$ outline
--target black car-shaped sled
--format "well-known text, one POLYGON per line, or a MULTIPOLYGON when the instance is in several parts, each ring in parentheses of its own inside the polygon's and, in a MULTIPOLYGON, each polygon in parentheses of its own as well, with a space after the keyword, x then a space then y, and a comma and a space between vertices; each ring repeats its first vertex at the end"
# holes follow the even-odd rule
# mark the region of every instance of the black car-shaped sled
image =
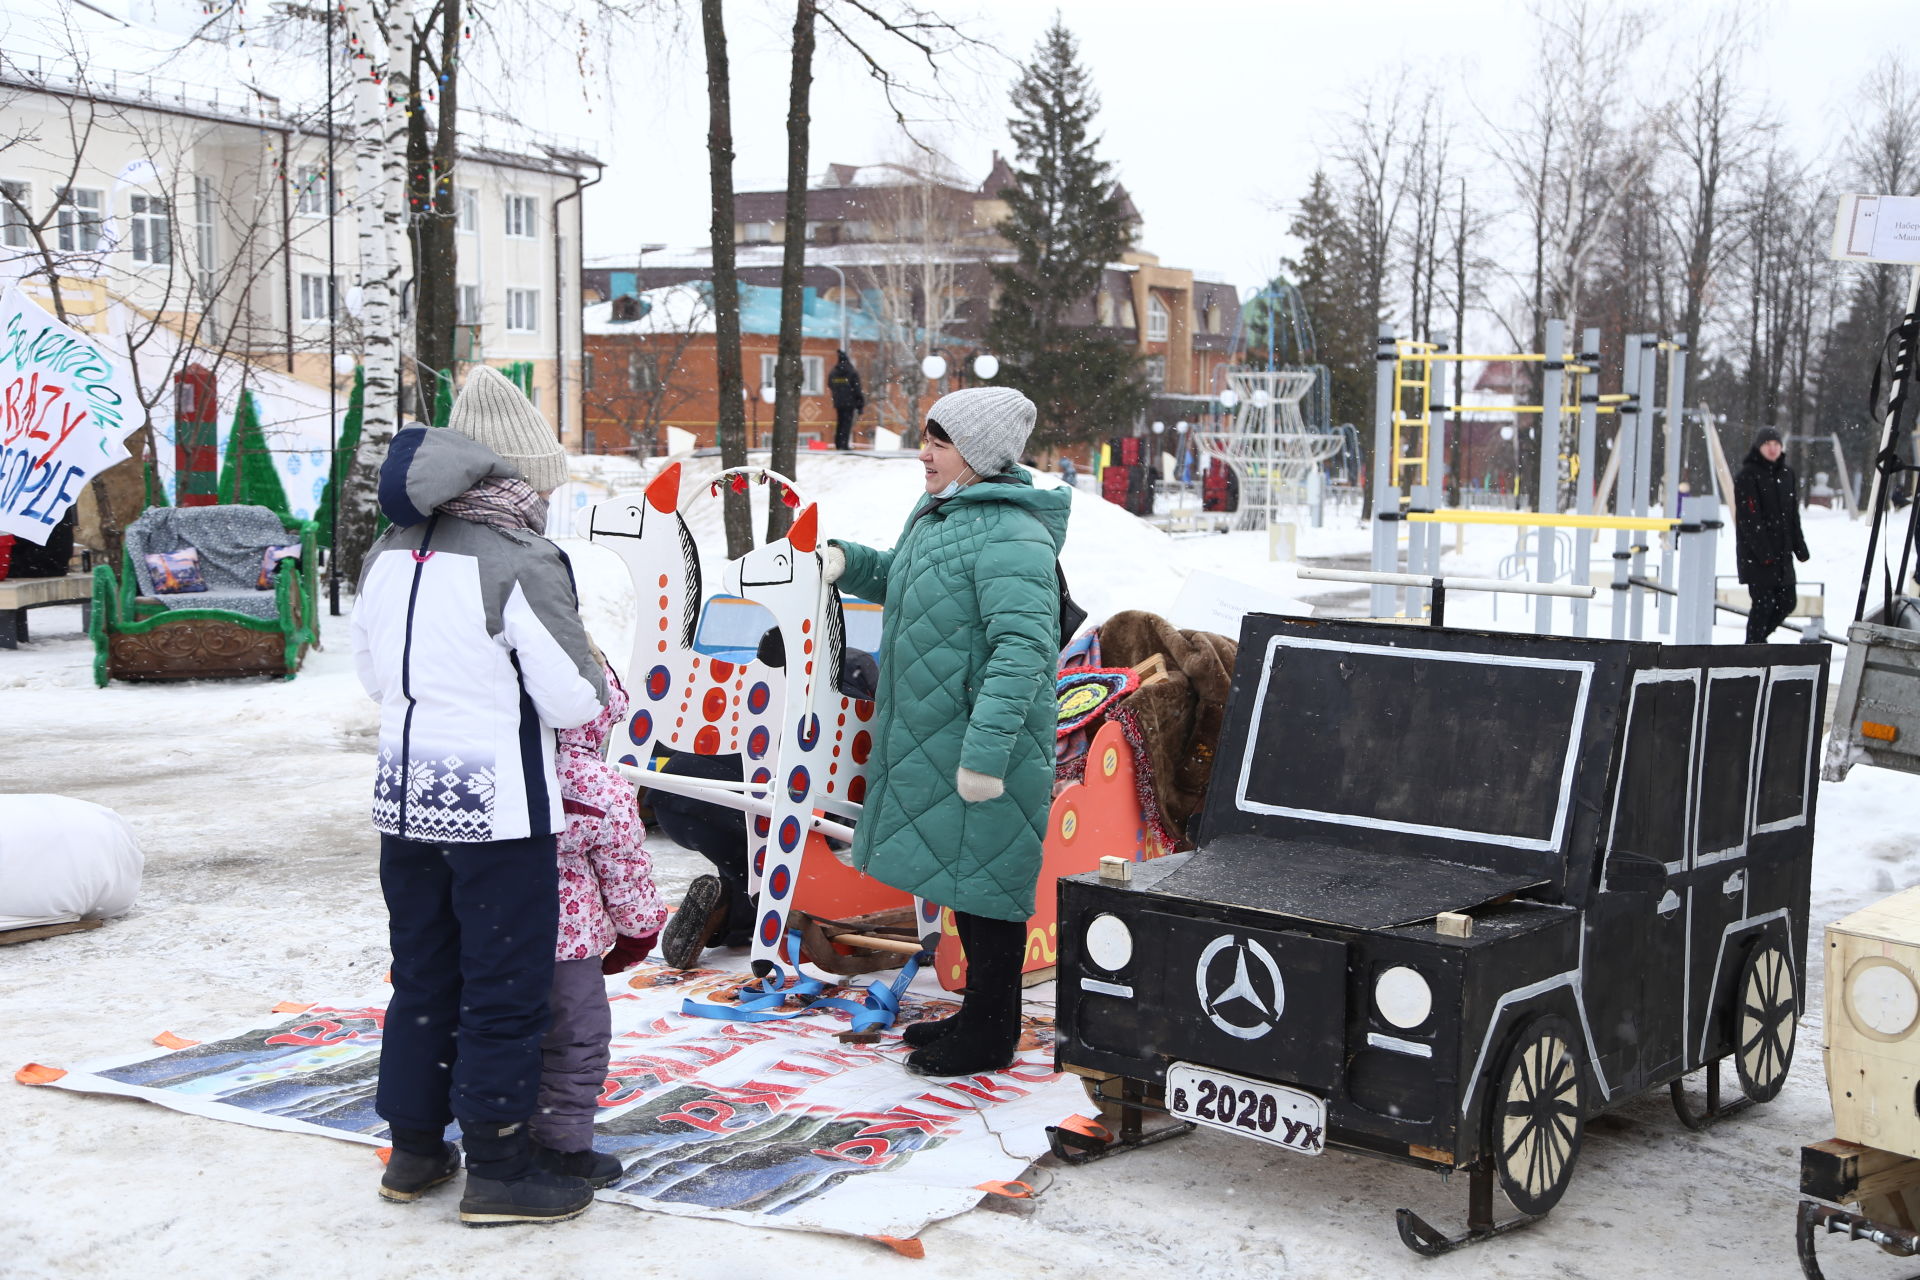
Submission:
POLYGON ((1111 1153, 1185 1128, 1142 1129, 1143 1111, 1223 1127, 1309 1155, 1329 1147, 1472 1175, 1468 1233, 1450 1240, 1405 1209, 1398 1220, 1406 1244, 1430 1254, 1530 1222, 1556 1204, 1568 1185, 1587 1118, 1649 1089, 1670 1084, 1681 1117, 1695 1127, 1735 1108, 1718 1104, 1718 1060, 1731 1056, 1748 1099, 1770 1100, 1786 1078, 1802 998, 1818 743, 1826 680, 1825 647, 1685 646, 1249 616, 1195 852, 1060 881, 1059 1064, 1088 1078, 1108 1124, 1055 1130, 1055 1150, 1070 1161, 1111 1153), (1688 1108, 1680 1078, 1707 1065, 1707 1114, 1688 1108), (1521 1216, 1496 1225, 1491 1190, 1496 1179, 1521 1216))

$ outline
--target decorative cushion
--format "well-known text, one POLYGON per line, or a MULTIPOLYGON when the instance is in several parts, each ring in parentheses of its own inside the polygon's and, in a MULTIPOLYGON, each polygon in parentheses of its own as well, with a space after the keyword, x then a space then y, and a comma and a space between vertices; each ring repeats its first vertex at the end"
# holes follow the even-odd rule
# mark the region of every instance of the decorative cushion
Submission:
POLYGON ((298 559, 303 551, 300 544, 270 545, 263 551, 256 589, 264 591, 272 590, 274 585, 274 573, 280 560, 289 558, 298 559))
POLYGON ((148 553, 143 558, 149 571, 155 594, 172 594, 192 592, 206 592, 209 588, 202 575, 199 560, 199 552, 192 547, 172 552, 148 553))

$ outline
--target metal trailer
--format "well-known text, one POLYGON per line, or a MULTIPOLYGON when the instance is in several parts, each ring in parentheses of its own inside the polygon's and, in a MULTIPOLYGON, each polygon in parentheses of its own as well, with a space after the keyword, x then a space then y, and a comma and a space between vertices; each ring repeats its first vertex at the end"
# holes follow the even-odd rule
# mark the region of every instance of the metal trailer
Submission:
POLYGON ((1888 505, 1895 477, 1916 469, 1900 460, 1895 446, 1898 426, 1914 380, 1920 312, 1920 266, 1911 273, 1905 319, 1901 326, 1870 503, 1872 524, 1853 625, 1848 630, 1848 656, 1834 715, 1822 777, 1839 782, 1856 762, 1920 775, 1920 628, 1920 600, 1895 593, 1907 584, 1920 526, 1920 501, 1910 504, 1907 528, 1898 552, 1898 573, 1884 573, 1880 608, 1872 613, 1866 610, 1874 576, 1874 560, 1881 536, 1893 537, 1888 505))

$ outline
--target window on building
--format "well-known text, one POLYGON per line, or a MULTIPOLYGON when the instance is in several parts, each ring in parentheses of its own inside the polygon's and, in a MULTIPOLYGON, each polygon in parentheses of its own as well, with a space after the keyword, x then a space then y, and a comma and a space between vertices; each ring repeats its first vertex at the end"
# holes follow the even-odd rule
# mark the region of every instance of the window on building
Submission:
POLYGON ((30 228, 30 217, 27 211, 31 203, 31 185, 26 181, 0 181, 0 242, 11 248, 30 248, 33 244, 30 228))
POLYGON ((1143 362, 1145 379, 1149 387, 1156 391, 1163 389, 1166 381, 1166 357, 1162 355, 1147 356, 1143 362))
POLYGON ((536 332, 538 328, 537 308, 539 295, 537 290, 509 288, 506 292, 506 329, 511 332, 536 332))
POLYGON ((1137 328, 1137 318, 1132 298, 1130 293, 1123 293, 1117 297, 1117 317, 1120 327, 1130 329, 1137 328))
POLYGON ((629 353, 628 368, 629 389, 640 392, 650 392, 656 389, 659 383, 658 356, 654 353, 634 351, 629 353))
POLYGON ((1113 296, 1110 291, 1102 289, 1097 296, 1097 322, 1100 327, 1114 328, 1116 318, 1116 314, 1113 296))
POLYGON ((1148 303, 1148 316, 1147 337, 1148 341, 1167 341, 1170 333, 1170 311, 1157 295, 1149 293, 1148 303))
POLYGON ((104 194, 97 189, 61 188, 59 208, 56 215, 58 248, 63 252, 91 252, 96 249, 104 227, 104 194))
POLYGON ((195 242, 196 285, 201 297, 201 307, 207 340, 214 340, 216 336, 215 300, 218 292, 218 280, 214 267, 216 259, 215 216, 216 207, 215 190, 212 180, 205 176, 195 176, 194 181, 193 225, 195 242))
MULTIPOLYGON (((582 354, 582 382, 583 390, 593 390, 595 373, 594 364, 594 355, 590 350, 582 354)), ((590 442, 592 437, 590 432, 588 438, 590 442)), ((589 444, 588 452, 592 451, 589 444)))
POLYGON ((315 164, 299 165, 296 172, 296 186, 297 194, 296 213, 302 216, 319 217, 337 211, 337 192, 330 192, 327 171, 323 165, 315 164))
POLYGON ((744 224, 743 244, 764 244, 771 243, 773 239, 774 223, 766 220, 761 222, 751 222, 744 224))
POLYGON ((587 429, 584 433, 584 453, 593 454, 597 452, 597 432, 587 429))
POLYGON ((307 322, 325 321, 333 318, 337 297, 337 288, 332 278, 319 274, 301 274, 300 279, 300 320, 307 322))
MULTIPOLYGON (((823 356, 801 356, 802 371, 801 395, 806 396, 821 396, 825 390, 825 369, 823 356)), ((764 354, 760 358, 761 386, 775 386, 777 356, 764 354)))
POLYGON ((482 306, 480 285, 475 284, 457 284, 456 289, 456 323, 462 325, 478 325, 482 323, 482 306))
POLYGON ((505 197, 505 235, 514 238, 534 238, 537 233, 538 214, 535 197, 527 195, 509 194, 505 197))
POLYGON ((171 217, 169 203, 165 198, 135 194, 131 198, 131 248, 134 261, 156 264, 166 264, 172 262, 171 217))
POLYGON ((479 192, 477 188, 461 187, 456 190, 456 231, 471 234, 477 232, 479 224, 479 192))
POLYGON ((1219 334, 1221 330, 1221 310, 1217 304, 1209 303, 1205 312, 1205 329, 1208 334, 1219 334))

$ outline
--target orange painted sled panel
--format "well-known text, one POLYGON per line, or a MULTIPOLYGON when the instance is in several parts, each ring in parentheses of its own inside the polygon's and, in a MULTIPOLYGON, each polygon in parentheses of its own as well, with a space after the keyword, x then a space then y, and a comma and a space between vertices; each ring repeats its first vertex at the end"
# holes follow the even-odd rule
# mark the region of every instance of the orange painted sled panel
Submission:
MULTIPOLYGON (((1067 786, 1052 802, 1043 849, 1043 860, 1036 896, 1036 913, 1030 921, 1024 973, 1055 965, 1058 953, 1056 880, 1097 869, 1102 856, 1120 856, 1139 862, 1171 852, 1150 829, 1140 805, 1136 762, 1120 728, 1109 720, 1093 736, 1082 781, 1067 786)), ((950 911, 943 913, 941 938, 936 954, 937 974, 944 989, 956 990, 964 985, 964 956, 950 911)))

